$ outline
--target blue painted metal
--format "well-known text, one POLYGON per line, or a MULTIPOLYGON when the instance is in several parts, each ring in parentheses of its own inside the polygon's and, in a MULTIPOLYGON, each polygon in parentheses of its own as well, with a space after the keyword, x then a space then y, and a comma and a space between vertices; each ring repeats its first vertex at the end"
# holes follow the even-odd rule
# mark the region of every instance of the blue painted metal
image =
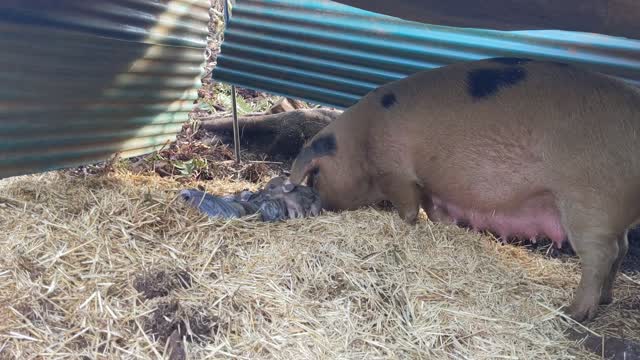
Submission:
POLYGON ((173 140, 188 117, 204 74, 204 55, 209 18, 209 0, 106 0, 96 1, 74 0, 7 0, 0 2, 0 80, 0 178, 49 170, 104 160, 117 151, 126 157, 150 152, 173 140))
POLYGON ((218 81, 340 108, 346 108, 377 86, 406 76, 417 71, 434 68, 456 62, 474 60, 497 56, 513 56, 552 60, 580 65, 640 85, 640 41, 594 34, 560 31, 517 31, 511 32, 438 26, 406 21, 325 0, 237 0, 225 33, 225 37, 212 77, 218 81))

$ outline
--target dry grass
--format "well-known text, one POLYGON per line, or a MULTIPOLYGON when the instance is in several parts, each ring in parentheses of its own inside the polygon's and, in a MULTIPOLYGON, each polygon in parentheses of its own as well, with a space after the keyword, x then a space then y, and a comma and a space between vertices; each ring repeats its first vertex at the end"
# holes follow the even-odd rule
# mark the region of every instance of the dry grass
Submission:
MULTIPOLYGON (((432 224, 423 218, 416 227, 407 226, 393 213, 369 209, 272 224, 249 221, 223 221, 207 219, 176 200, 177 191, 187 186, 171 179, 123 173, 81 178, 55 173, 6 180, 0 183, 0 266, 0 358, 159 358, 173 351, 175 360, 185 350, 187 358, 300 359, 579 359, 598 358, 579 349, 563 336, 565 325, 554 313, 570 296, 578 278, 578 262, 549 259, 521 248, 499 245, 489 238, 457 228, 432 224)), ((638 304, 639 276, 619 278, 615 303, 592 325, 598 333, 608 329, 625 330, 625 336, 640 340, 638 304)), ((202 184, 212 192, 225 193, 257 185, 216 180, 202 184)))

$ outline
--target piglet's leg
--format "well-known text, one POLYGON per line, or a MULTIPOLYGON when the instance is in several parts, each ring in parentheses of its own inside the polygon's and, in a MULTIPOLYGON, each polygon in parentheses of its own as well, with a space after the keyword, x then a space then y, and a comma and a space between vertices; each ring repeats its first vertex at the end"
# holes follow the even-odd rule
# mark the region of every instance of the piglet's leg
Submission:
POLYGON ((391 201, 393 205, 398 211, 400 217, 407 223, 412 225, 416 223, 420 205, 420 193, 417 184, 400 176, 387 175, 382 177, 380 180, 382 190, 387 200, 391 201))
POLYGON ((317 200, 313 201, 310 207, 309 212, 311 216, 316 216, 320 215, 321 209, 321 203, 319 197, 317 200))
POLYGON ((285 203, 287 207, 287 211, 290 219, 293 219, 302 218, 306 216, 306 214, 305 210, 302 205, 297 202, 298 201, 293 200, 290 198, 285 198, 285 203))

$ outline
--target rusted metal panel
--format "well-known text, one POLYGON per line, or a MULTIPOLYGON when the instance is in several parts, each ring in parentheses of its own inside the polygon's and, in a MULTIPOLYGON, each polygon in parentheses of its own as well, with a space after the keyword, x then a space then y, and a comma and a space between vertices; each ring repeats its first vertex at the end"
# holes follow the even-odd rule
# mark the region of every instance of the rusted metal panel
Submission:
POLYGON ((192 108, 204 69, 204 55, 209 17, 209 0, 119 0, 97 1, 71 0, 24 0, 0 2, 0 75, 3 85, 0 89, 0 177, 32 173, 104 160, 118 151, 125 157, 153 151, 174 139, 192 108))
POLYGON ((512 56, 551 60, 580 65, 640 85, 640 41, 595 34, 561 31, 520 31, 508 32, 478 29, 437 26, 407 21, 325 0, 237 0, 224 34, 225 38, 212 76, 215 80, 240 86, 298 98, 341 108, 347 108, 369 91, 384 83, 398 79, 420 70, 433 68, 456 62, 474 60, 497 56, 512 56))

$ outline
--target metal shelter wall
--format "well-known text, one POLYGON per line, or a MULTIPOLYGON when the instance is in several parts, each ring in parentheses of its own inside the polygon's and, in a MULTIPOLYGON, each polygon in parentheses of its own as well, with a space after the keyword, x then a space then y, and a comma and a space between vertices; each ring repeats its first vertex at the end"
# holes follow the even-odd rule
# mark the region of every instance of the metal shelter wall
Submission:
POLYGON ((95 1, 77 0, 9 0, 0 2, 0 76, 2 83, 0 90, 0 178, 49 170, 100 161, 117 152, 130 156, 150 152, 174 139, 193 106, 204 70, 204 55, 209 17, 209 0, 114 0, 95 1))
POLYGON ((636 0, 562 0, 558 1, 540 0, 395 0, 334 0, 336 2, 366 10, 414 21, 449 26, 479 28, 510 31, 517 30, 557 30, 589 32, 635 39, 640 39, 640 3, 636 0))
POLYGON ((433 68, 456 62, 473 60, 496 56, 513 56, 552 60, 581 65, 640 85, 640 41, 594 34, 560 31, 519 31, 511 32, 438 26, 406 21, 325 0, 236 0, 213 75, 214 80, 301 99, 345 109, 378 85, 404 77, 419 70, 433 68))

